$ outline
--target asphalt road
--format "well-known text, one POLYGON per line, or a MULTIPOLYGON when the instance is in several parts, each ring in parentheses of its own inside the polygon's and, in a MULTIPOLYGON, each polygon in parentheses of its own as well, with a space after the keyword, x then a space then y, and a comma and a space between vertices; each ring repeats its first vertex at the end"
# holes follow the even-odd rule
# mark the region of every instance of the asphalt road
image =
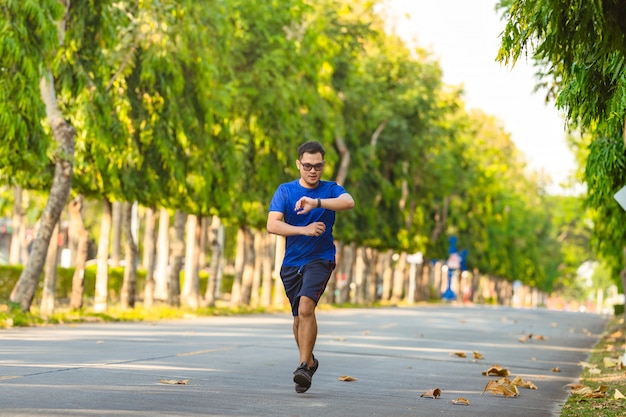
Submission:
POLYGON ((607 317, 589 314, 479 306, 432 305, 407 308, 348 309, 318 312, 319 335, 315 353, 321 363, 310 390, 304 394, 295 394, 292 373, 299 361, 291 331, 291 317, 287 314, 203 318, 155 323, 85 324, 80 325, 0 330, 0 416, 297 416, 301 417, 426 416, 556 416, 569 394, 563 385, 577 381, 582 366, 605 326, 607 317), (522 388, 516 398, 482 392, 490 378, 482 373, 496 363, 537 386, 536 390, 522 388), (437 399, 420 396, 434 387, 442 391, 437 399), (470 405, 456 405, 451 402, 462 396, 470 405), (351 382, 338 380, 342 375, 357 378, 351 382), (478 351, 485 359, 474 359, 473 352, 478 351), (161 381, 184 382, 188 384, 166 384, 161 381))

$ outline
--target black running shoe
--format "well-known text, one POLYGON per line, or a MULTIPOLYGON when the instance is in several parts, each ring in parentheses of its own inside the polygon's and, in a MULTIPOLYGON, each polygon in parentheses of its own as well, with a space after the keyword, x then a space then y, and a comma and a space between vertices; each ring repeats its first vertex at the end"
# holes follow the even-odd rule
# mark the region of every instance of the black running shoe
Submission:
POLYGON ((297 393, 304 393, 310 388, 313 374, 317 371, 319 365, 319 361, 313 356, 314 364, 310 367, 307 366, 306 362, 301 363, 299 367, 294 371, 294 375, 295 389, 297 393))

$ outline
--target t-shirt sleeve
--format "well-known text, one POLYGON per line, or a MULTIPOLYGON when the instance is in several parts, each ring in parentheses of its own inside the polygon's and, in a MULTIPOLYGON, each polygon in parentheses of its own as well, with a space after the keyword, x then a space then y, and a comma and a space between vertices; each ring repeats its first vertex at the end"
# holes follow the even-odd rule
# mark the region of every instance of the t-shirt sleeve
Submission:
POLYGON ((274 194, 270 203, 269 212, 278 212, 285 213, 286 211, 285 206, 287 202, 286 191, 283 185, 282 185, 277 188, 274 194))
POLYGON ((344 189, 344 187, 336 183, 333 183, 332 187, 331 185, 331 197, 334 198, 338 197, 343 194, 348 192, 344 189))

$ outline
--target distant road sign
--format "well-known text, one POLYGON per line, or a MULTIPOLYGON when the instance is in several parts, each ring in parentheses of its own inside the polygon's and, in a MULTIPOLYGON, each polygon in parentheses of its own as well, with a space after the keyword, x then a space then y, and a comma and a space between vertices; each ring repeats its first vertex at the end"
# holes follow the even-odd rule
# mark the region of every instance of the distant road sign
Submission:
POLYGON ((446 265, 451 269, 460 269, 461 263, 461 258, 459 254, 457 253, 451 253, 446 263, 446 265))
POLYGON ((624 210, 626 210, 626 186, 623 186, 614 196, 615 200, 617 201, 624 210))

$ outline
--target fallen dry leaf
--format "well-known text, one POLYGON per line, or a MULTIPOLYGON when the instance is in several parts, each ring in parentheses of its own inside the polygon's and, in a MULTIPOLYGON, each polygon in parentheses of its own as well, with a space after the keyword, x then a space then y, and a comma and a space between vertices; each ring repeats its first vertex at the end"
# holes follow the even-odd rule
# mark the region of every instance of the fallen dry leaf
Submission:
POLYGON ((534 336, 535 340, 547 340, 547 337, 546 337, 542 335, 536 335, 534 336))
POLYGON ((560 368, 556 367, 555 367, 551 369, 551 371, 557 373, 561 372, 560 368))
POLYGON ((450 354, 453 355, 454 355, 461 358, 466 358, 467 356, 465 352, 454 352, 450 354))
POLYGON ((619 359, 607 357, 606 356, 603 360, 604 367, 608 368, 617 367, 619 366, 621 362, 621 358, 619 359))
POLYGON ((189 383, 189 379, 181 380, 173 380, 161 379, 160 382, 164 384, 175 385, 186 385, 189 383))
POLYGON ((593 375, 597 375, 602 373, 602 371, 600 369, 596 368, 592 368, 588 370, 589 374, 593 375))
POLYGON ((593 398, 605 398, 606 396, 606 387, 604 386, 600 386, 600 387, 592 392, 590 396, 589 394, 588 397, 593 398))
POLYGON ((537 390, 538 389, 534 383, 530 381, 524 381, 521 376, 516 376, 511 382, 511 384, 520 387, 524 388, 537 390))
POLYGON ((468 406, 470 405, 470 401, 464 398, 460 397, 455 400, 452 400, 451 403, 457 405, 464 405, 468 406))
POLYGON ((590 387, 578 384, 570 384, 576 386, 576 389, 572 388, 571 394, 581 396, 587 398, 605 398, 606 394, 607 387, 604 385, 600 385, 596 390, 592 390, 590 387))
POLYGON ((476 351, 474 351, 473 354, 474 359, 479 360, 485 359, 484 358, 484 357, 480 352, 476 351))
POLYGON ((573 391, 574 390, 579 389, 585 386, 582 384, 576 383, 572 383, 564 386, 564 388, 568 387, 569 388, 573 391))
POLYGON ((420 395, 420 397, 428 398, 432 398, 435 399, 441 396, 441 390, 438 388, 434 388, 420 395))
POLYGON ((509 370, 500 366, 501 365, 494 365, 487 370, 482 372, 483 375, 490 376, 509 376, 510 374, 509 370))
POLYGON ((626 395, 625 397, 618 389, 615 389, 614 398, 615 400, 619 400, 626 399, 626 395))
POLYGON ((486 385, 483 391, 483 393, 487 392, 491 393, 495 395, 502 395, 505 397, 515 397, 519 395, 519 393, 516 386, 506 382, 500 383, 498 381, 490 380, 486 385))
POLYGON ((528 341, 528 340, 532 338, 532 334, 528 334, 530 335, 521 336, 523 337, 518 338, 518 340, 520 343, 524 343, 528 341))
POLYGON ((341 381, 348 382, 352 382, 357 381, 357 378, 350 376, 345 375, 343 376, 338 377, 338 380, 341 381))

